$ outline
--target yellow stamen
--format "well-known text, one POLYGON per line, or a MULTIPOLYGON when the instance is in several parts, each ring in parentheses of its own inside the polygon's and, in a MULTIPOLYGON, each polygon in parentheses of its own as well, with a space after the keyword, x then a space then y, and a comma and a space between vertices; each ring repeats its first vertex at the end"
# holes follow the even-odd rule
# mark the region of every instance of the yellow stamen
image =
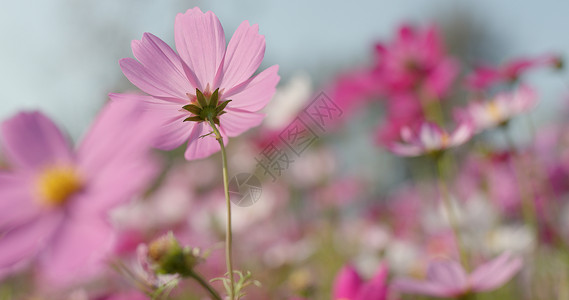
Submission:
POLYGON ((45 169, 38 178, 37 183, 37 189, 40 201, 43 204, 51 207, 55 206, 59 206, 63 204, 75 193, 81 189, 82 183, 76 171, 72 168, 68 166, 56 166, 45 169))

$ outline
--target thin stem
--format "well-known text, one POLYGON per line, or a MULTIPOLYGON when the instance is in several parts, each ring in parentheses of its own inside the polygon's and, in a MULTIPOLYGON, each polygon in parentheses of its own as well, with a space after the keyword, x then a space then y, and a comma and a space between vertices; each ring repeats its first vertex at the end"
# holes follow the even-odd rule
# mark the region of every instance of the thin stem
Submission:
POLYGON ((196 280, 200 285, 206 289, 215 300, 222 300, 222 299, 215 289, 198 273, 196 271, 192 271, 187 275, 190 277, 196 280))
POLYGON ((209 118, 209 122, 212 128, 218 142, 219 142, 221 149, 222 158, 223 174, 224 190, 226 202, 227 215, 226 232, 226 258, 227 270, 230 281, 230 289, 229 294, 230 300, 235 300, 235 287, 233 266, 232 259, 232 246, 231 211, 231 205, 228 186, 228 172, 226 152, 222 137, 214 122, 212 118, 209 118))
POLYGON ((451 200, 449 196, 448 188, 445 179, 445 169, 443 157, 444 153, 442 155, 436 158, 437 170, 437 177, 439 185, 439 189, 445 210, 449 219, 450 226, 452 229, 457 246, 461 262, 465 270, 469 272, 469 266, 467 254, 462 243, 458 221, 457 217, 452 206, 451 200))

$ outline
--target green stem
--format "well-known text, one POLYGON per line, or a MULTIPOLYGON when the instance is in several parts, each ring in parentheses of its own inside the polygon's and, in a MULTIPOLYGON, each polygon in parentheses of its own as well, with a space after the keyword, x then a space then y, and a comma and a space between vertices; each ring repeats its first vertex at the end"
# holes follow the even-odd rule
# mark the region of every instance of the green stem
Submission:
POLYGON ((190 277, 197 281, 200 285, 206 289, 215 300, 222 300, 222 299, 215 289, 198 273, 196 271, 192 271, 186 275, 190 277))
POLYGON ((224 191, 225 195, 227 212, 226 235, 226 257, 227 271, 230 281, 230 289, 229 294, 230 300, 235 300, 235 287, 233 266, 232 259, 232 240, 231 217, 231 205, 228 186, 228 172, 226 152, 222 137, 214 122, 212 118, 209 118, 209 123, 212 128, 217 140, 220 144, 222 157, 223 173, 224 191))
POLYGON ((452 229, 457 246, 461 262, 465 270, 468 272, 470 268, 469 267, 468 258, 463 245, 461 237, 457 218, 454 212, 449 194, 447 185, 445 179, 445 172, 444 159, 443 161, 444 154, 442 154, 436 158, 437 170, 437 177, 439 185, 439 189, 445 210, 449 219, 450 226, 452 229))

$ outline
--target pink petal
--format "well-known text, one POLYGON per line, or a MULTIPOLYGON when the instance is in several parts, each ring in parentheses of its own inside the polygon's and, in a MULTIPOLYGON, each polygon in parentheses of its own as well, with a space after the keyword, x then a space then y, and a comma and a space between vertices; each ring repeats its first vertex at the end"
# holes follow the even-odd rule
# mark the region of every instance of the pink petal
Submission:
POLYGON ((155 142, 157 134, 157 130, 152 123, 148 122, 142 112, 142 105, 134 101, 111 101, 105 106, 80 144, 78 150, 79 163, 81 167, 86 173, 85 175, 92 175, 96 173, 96 170, 110 166, 115 162, 130 158, 137 159, 142 155, 148 153, 151 144, 155 142))
MULTIPOLYGON (((195 125, 189 140, 185 155, 186 160, 192 160, 205 158, 218 151, 220 151, 220 147, 218 142, 215 137, 210 126, 202 122, 195 125)), ((225 146, 227 143, 227 137, 223 136, 224 144, 225 146)))
POLYGON ((225 37, 223 29, 218 19, 213 12, 209 11, 204 13, 197 7, 189 10, 184 14, 178 14, 175 21, 175 41, 177 50, 180 56, 188 66, 190 70, 194 72, 199 82, 197 88, 203 91, 208 83, 212 85, 218 69, 222 61, 225 51, 225 37))
POLYGON ((455 296, 454 291, 447 288, 448 287, 441 286, 431 282, 414 280, 410 279, 395 279, 391 286, 393 289, 404 293, 425 295, 429 296, 440 297, 451 297, 455 296))
POLYGON ((456 146, 460 145, 466 142, 471 138, 474 131, 474 128, 471 124, 467 123, 461 123, 455 130, 451 135, 451 145, 456 146))
POLYGON ((264 56, 265 48, 265 39, 263 35, 258 34, 258 24, 251 26, 248 21, 243 21, 233 35, 228 45, 224 61, 223 72, 219 86, 228 90, 250 78, 260 65, 264 56))
POLYGON ((71 162, 73 158, 71 150, 67 140, 52 121, 40 112, 22 112, 2 123, 0 127, 0 139, 1 137, 4 152, 8 160, 14 167, 29 168, 36 168, 57 163, 67 163, 71 162))
POLYGON ((357 295, 356 300, 366 300, 370 299, 379 300, 383 300, 387 299, 388 290, 387 285, 388 267, 384 264, 382 264, 379 269, 375 276, 368 282, 364 284, 357 295))
POLYGON ((388 150, 394 153, 395 154, 402 156, 408 156, 412 157, 414 156, 418 156, 424 153, 424 149, 418 146, 411 144, 404 144, 395 142, 388 145, 387 146, 388 150))
POLYGON ((277 73, 279 67, 276 65, 268 68, 259 74, 236 87, 226 92, 223 96, 224 98, 232 100, 231 107, 246 110, 253 112, 261 110, 272 98, 276 91, 276 86, 280 79, 277 73))
POLYGON ((7 231, 13 227, 27 223, 37 216, 37 214, 41 212, 41 207, 35 203, 34 195, 30 192, 33 190, 33 178, 27 174, 19 174, 3 172, 0 172, 0 233, 7 231))
POLYGON ((220 124, 223 130, 229 137, 233 137, 237 136, 251 128, 258 126, 262 121, 265 116, 264 114, 250 112, 238 109, 226 108, 227 113, 220 116, 220 124))
POLYGON ((439 149, 442 145, 441 141, 441 137, 443 133, 442 129, 434 123, 430 122, 426 122, 421 126, 420 133, 420 140, 424 145, 425 149, 439 149))
POLYGON ((62 214, 58 211, 41 216, 34 219, 30 222, 17 227, 7 232, 0 236, 0 269, 11 267, 25 260, 29 260, 33 259, 40 249, 43 249, 44 245, 50 241, 62 218, 62 214))
POLYGON ((50 283, 59 284, 67 284, 83 280, 87 277, 91 276, 105 267, 103 259, 111 248, 112 229, 101 220, 94 218, 79 218, 69 217, 62 225, 49 250, 47 250, 42 258, 41 265, 42 274, 48 279, 50 283))
POLYGON ((466 289, 467 285, 467 275, 462 267, 458 262, 449 260, 445 260, 441 261, 435 261, 429 264, 427 277, 430 281, 446 287, 452 290, 452 289, 459 290, 466 289))
POLYGON ((112 101, 107 104, 94 123, 88 134, 80 145, 78 152, 78 166, 85 179, 87 185, 82 196, 87 195, 87 201, 75 201, 76 209, 94 210, 90 213, 95 214, 122 201, 128 200, 137 192, 141 192, 151 176, 156 173, 156 162, 150 155, 150 147, 155 141, 157 129, 144 115, 140 103, 133 101, 112 101))
POLYGON ((495 289, 503 285, 515 275, 521 268, 523 264, 522 258, 517 257, 513 259, 511 253, 506 252, 491 261, 480 266, 470 275, 470 280, 473 290, 478 291, 487 291, 495 289))
POLYGON ((134 74, 130 72, 133 61, 121 61, 121 67, 125 68, 125 74, 133 83, 146 92, 156 96, 169 97, 173 97, 181 103, 187 98, 186 93, 195 91, 196 84, 195 77, 192 84, 184 70, 183 63, 180 57, 165 43, 160 39, 149 33, 145 33, 141 40, 134 40, 131 45, 134 55, 143 67, 144 71, 143 73, 146 78, 140 78, 143 74, 134 74), (151 81, 150 90, 146 91, 148 84, 143 83, 141 87, 137 84, 145 81, 151 81), (157 87, 163 92, 158 94, 152 93, 156 91, 152 87, 157 87))
POLYGON ((159 134, 153 146, 163 150, 171 150, 176 148, 185 143, 188 139, 193 129, 195 122, 182 122, 191 114, 180 107, 190 102, 182 104, 174 103, 155 98, 148 96, 132 94, 109 94, 111 100, 124 101, 133 101, 142 103, 142 108, 147 116, 146 122, 157 128, 159 134))
POLYGON ((181 95, 188 91, 181 90, 177 90, 167 82, 150 70, 142 65, 134 59, 130 58, 122 58, 119 62, 121 69, 130 82, 145 92, 156 97, 168 98, 174 101, 181 102, 181 99, 186 98, 185 94, 182 98, 181 95))
POLYGON ((362 284, 362 280, 356 270, 350 265, 345 265, 340 271, 337 275, 334 282, 333 295, 333 300, 348 299, 355 299, 359 289, 362 284))

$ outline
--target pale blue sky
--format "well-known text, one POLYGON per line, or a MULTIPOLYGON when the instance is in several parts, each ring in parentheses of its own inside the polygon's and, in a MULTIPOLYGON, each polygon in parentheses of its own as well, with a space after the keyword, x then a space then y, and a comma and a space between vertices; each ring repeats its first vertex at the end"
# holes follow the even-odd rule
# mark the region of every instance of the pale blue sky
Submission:
MULTIPOLYGON (((3 42, 0 51, 0 121, 23 109, 41 109, 54 118, 74 136, 78 136, 88 125, 104 101, 107 93, 124 89, 127 84, 118 66, 118 59, 131 55, 130 40, 140 38, 143 32, 152 32, 172 45, 174 15, 198 4, 204 10, 212 10, 220 17, 228 38, 242 20, 260 24, 260 32, 266 35, 267 43, 265 65, 279 64, 284 79, 300 70, 306 71, 321 83, 336 71, 369 62, 372 42, 390 37, 401 22, 424 23, 448 20, 459 12, 468 11, 474 24, 488 30, 497 43, 497 59, 555 51, 569 57, 569 17, 569 1, 474 0, 468 1, 435 0, 367 1, 325 0, 312 1, 300 0, 276 1, 252 0, 228 1, 128 0, 37 0, 32 7, 29 2, 1 0, 0 33, 3 42)), ((563 83, 547 74, 540 74, 535 79, 540 88, 553 98, 559 94, 563 83)))

